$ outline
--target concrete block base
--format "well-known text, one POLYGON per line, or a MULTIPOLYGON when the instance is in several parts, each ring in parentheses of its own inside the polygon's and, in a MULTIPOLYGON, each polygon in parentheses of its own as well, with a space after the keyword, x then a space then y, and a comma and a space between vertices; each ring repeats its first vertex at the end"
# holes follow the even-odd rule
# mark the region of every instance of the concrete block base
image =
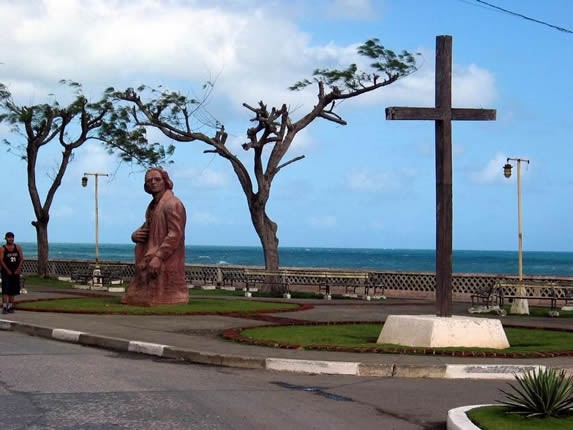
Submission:
POLYGON ((376 342, 416 347, 476 347, 502 349, 510 346, 500 321, 496 319, 468 317, 463 316, 441 317, 430 315, 389 315, 376 342))

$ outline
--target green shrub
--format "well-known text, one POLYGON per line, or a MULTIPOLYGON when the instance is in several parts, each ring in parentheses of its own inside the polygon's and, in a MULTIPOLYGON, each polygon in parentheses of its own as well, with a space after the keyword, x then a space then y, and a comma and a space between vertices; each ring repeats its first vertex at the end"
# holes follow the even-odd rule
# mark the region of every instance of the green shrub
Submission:
POLYGON ((531 370, 527 371, 522 375, 514 375, 517 381, 516 385, 509 383, 509 386, 513 389, 513 393, 500 390, 507 397, 498 403, 505 405, 510 413, 522 414, 528 417, 558 417, 573 413, 573 377, 566 375, 564 370, 559 370, 547 368, 542 370, 531 370))

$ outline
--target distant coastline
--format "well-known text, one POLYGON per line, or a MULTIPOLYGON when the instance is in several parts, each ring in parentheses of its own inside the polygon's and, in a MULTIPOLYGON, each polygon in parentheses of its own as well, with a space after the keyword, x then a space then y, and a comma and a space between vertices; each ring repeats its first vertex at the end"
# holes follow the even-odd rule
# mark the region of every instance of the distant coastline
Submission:
MULTIPOLYGON (((311 267, 386 270, 393 271, 433 272, 435 268, 435 254, 433 250, 406 249, 329 248, 297 247, 281 247, 279 250, 282 267, 311 267)), ((453 250, 453 272, 461 273, 516 274, 518 269, 517 251, 453 250)), ((192 245, 186 247, 186 262, 195 264, 222 265, 263 266, 264 262, 261 248, 254 246, 208 246, 192 245)), ((534 275, 573 276, 573 252, 525 251, 523 255, 524 267, 524 275, 534 275)), ((63 243, 51 243, 49 258, 65 260, 93 260, 95 256, 95 244, 63 243)), ((133 262, 134 244, 100 244, 99 249, 100 260, 107 261, 133 262)), ((26 256, 35 259, 37 251, 35 243, 21 243, 26 256)))

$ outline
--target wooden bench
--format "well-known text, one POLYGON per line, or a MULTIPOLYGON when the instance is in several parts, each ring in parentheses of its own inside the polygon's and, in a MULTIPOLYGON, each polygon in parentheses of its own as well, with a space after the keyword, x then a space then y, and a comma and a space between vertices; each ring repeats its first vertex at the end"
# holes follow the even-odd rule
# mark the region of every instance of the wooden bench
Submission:
POLYGON ((330 295, 333 287, 343 287, 346 294, 350 291, 354 294, 356 294, 356 288, 363 288, 366 293, 366 283, 368 280, 368 273, 352 272, 326 272, 324 275, 324 281, 319 286, 319 292, 324 291, 326 295, 330 295))
POLYGON ((565 305, 568 305, 570 301, 571 302, 573 303, 573 288, 567 288, 564 295, 561 299, 564 300, 565 305))
POLYGON ((92 271, 86 270, 72 270, 70 274, 70 278, 72 282, 83 284, 88 284, 89 280, 93 280, 93 269, 92 271))
POLYGON ((246 269, 244 274, 246 290, 248 291, 259 286, 278 285, 284 293, 288 293, 291 287, 296 285, 303 286, 318 286, 319 293, 330 295, 335 287, 343 287, 346 294, 350 292, 356 295, 356 291, 359 287, 364 289, 365 295, 369 295, 371 288, 376 294, 377 290, 382 290, 382 295, 384 288, 381 284, 364 272, 342 272, 320 271, 304 271, 300 270, 286 269, 275 271, 269 271, 262 269, 246 269))
POLYGON ((471 296, 471 301, 472 307, 479 306, 491 307, 494 306, 500 306, 500 303, 503 302, 503 296, 502 298, 503 291, 501 287, 498 282, 495 282, 490 285, 481 288, 474 292, 471 296))
POLYGON ((543 282, 545 281, 536 282, 531 280, 523 281, 511 280, 513 281, 502 281, 498 284, 501 289, 500 300, 499 306, 503 308, 505 300, 512 301, 517 299, 536 300, 540 301, 545 300, 549 301, 551 311, 556 311, 558 300, 565 299, 558 297, 557 290, 558 285, 554 282, 543 282), (517 290, 520 287, 532 290, 532 294, 519 294, 517 290), (546 290, 546 295, 542 295, 542 290, 546 290))
POLYGON ((269 285, 277 285, 281 287, 282 291, 288 292, 289 285, 286 272, 281 270, 277 271, 270 271, 263 269, 246 269, 244 272, 244 278, 245 288, 247 292, 256 289, 265 287, 269 285))
POLYGON ((201 285, 213 284, 211 285, 217 284, 217 269, 210 267, 187 267, 185 275, 186 281, 190 284, 194 284, 194 281, 201 281, 201 285))
POLYGON ((98 270, 95 265, 90 265, 88 269, 72 271, 70 277, 72 281, 82 284, 106 285, 119 284, 123 283, 125 278, 123 266, 100 266, 98 270))
POLYGON ((233 286, 236 284, 242 285, 246 285, 247 281, 247 276, 243 270, 237 271, 238 270, 228 271, 223 270, 222 273, 223 276, 222 281, 222 285, 224 286, 228 285, 233 286))

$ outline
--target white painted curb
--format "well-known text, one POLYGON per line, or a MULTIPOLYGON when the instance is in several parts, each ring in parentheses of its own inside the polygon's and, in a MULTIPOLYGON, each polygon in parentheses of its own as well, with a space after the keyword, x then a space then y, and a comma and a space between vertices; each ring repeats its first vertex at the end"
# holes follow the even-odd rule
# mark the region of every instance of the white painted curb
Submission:
POLYGON ((452 409, 448 411, 447 420, 447 430, 481 430, 476 425, 472 423, 470 419, 467 417, 466 412, 472 409, 484 406, 492 406, 492 404, 485 404, 483 405, 477 405, 465 406, 452 409))
POLYGON ((0 320, 0 330, 4 330, 8 331, 12 330, 12 321, 6 320, 0 320))
MULTIPOLYGON (((396 363, 383 364, 369 363, 275 358, 259 359, 264 363, 263 368, 269 370, 305 373, 341 375, 417 378, 421 377, 430 378, 465 379, 492 379, 507 380, 514 379, 514 375, 533 369, 546 369, 541 365, 487 364, 478 364, 470 365, 460 364, 416 366, 401 365, 396 363)), ((0 319, 0 330, 24 332, 31 335, 90 346, 164 357, 166 348, 176 350, 181 349, 167 345, 101 336, 88 333, 64 329, 56 329, 0 319)), ((183 356, 186 361, 230 367, 234 367, 238 363, 243 363, 250 357, 238 357, 233 355, 213 354, 197 351, 191 351, 183 349, 183 356)))
POLYGON ((538 365, 518 365, 508 364, 476 365, 462 365, 450 364, 446 366, 445 379, 486 379, 509 380, 513 380, 515 374, 522 374, 530 370, 544 370, 546 366, 538 365))
POLYGON ((136 341, 129 341, 128 352, 144 353, 143 354, 153 355, 161 357, 163 355, 163 351, 165 347, 169 347, 166 345, 156 344, 152 343, 136 341))
POLYGON ((328 361, 306 360, 271 358, 270 358, 265 359, 266 369, 273 370, 306 373, 328 374, 351 375, 359 375, 359 363, 355 362, 338 362, 328 361))
POLYGON ((52 334, 52 338, 60 340, 69 342, 78 343, 81 334, 85 334, 82 332, 64 329, 53 329, 52 334))

